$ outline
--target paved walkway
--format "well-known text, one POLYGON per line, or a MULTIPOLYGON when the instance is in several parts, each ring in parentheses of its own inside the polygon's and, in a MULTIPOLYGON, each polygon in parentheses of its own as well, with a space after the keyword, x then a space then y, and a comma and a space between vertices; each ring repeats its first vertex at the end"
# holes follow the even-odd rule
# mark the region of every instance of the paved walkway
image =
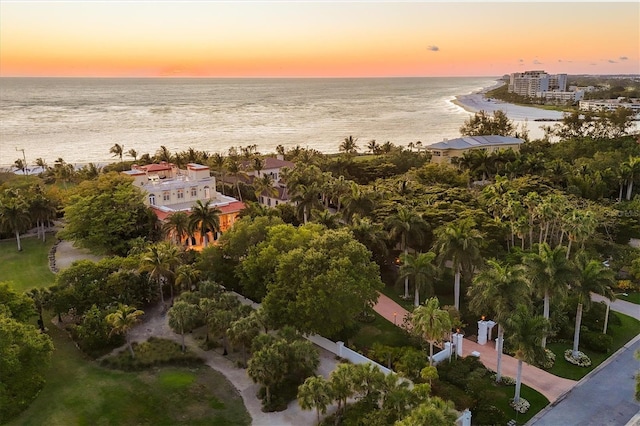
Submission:
MULTIPOLYGON (((640 320, 640 305, 635 304, 621 299, 617 299, 611 302, 610 309, 614 311, 619 312, 632 317, 636 319, 640 320)), ((609 301, 605 297, 592 293, 592 300, 596 302, 603 302, 607 303, 609 301)))
MULTIPOLYGON (((561 378, 551 374, 541 369, 531 366, 525 363, 522 370, 522 382, 543 394, 551 403, 556 401, 559 397, 569 391, 577 382, 572 380, 561 378)), ((480 361, 488 368, 495 371, 497 364, 497 353, 495 349, 495 345, 489 342, 485 345, 481 345, 471 340, 465 338, 463 344, 463 355, 468 356, 474 351, 480 352, 480 361)), ((373 309, 388 320, 400 325, 409 312, 385 295, 381 294, 376 305, 373 309)), ((503 353, 502 360, 502 374, 508 376, 515 378, 517 374, 517 359, 503 353)))
MULTIPOLYGON (((224 356, 217 350, 205 351, 199 348, 195 339, 189 333, 185 337, 185 343, 189 349, 205 360, 205 364, 224 375, 234 386, 242 397, 244 404, 252 419, 252 426, 299 426, 316 424, 316 410, 302 410, 296 401, 292 401, 286 410, 281 412, 267 413, 262 412, 261 402, 256 396, 260 386, 254 383, 248 376, 245 369, 236 367, 233 361, 224 356)), ((168 339, 180 343, 182 336, 173 332, 168 325, 167 315, 161 314, 161 305, 146 313, 144 321, 133 329, 130 333, 131 341, 140 342, 146 341, 151 336, 168 339)), ((317 372, 327 378, 336 365, 335 355, 317 346, 320 353, 320 365, 317 372)), ((334 412, 337 407, 335 405, 328 408, 328 414, 334 412)), ((113 351, 127 350, 124 346, 113 351)))

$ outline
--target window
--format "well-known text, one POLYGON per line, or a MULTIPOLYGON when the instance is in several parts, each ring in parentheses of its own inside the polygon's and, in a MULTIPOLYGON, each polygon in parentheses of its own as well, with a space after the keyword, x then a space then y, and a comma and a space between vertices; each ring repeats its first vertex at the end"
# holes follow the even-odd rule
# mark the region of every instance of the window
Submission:
POLYGON ((149 197, 149 204, 151 205, 155 205, 155 194, 150 194, 149 197))
POLYGON ((271 204, 271 198, 268 198, 267 200, 267 204, 270 208, 271 204))
POLYGON ((169 201, 170 199, 170 192, 168 191, 164 191, 163 194, 163 201, 169 201))
POLYGON ((209 186, 205 186, 204 189, 204 195, 205 199, 209 199, 210 197, 210 190, 209 186))
POLYGON ((191 197, 197 197, 197 187, 191 187, 191 197))
POLYGON ((178 191, 177 189, 177 198, 180 199, 184 199, 184 191, 183 189, 179 189, 178 191))

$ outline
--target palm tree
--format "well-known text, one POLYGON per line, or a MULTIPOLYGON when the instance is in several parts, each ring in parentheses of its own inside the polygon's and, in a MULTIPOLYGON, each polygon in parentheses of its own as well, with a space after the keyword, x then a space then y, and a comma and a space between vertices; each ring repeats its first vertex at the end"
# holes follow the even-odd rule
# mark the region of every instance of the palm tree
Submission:
POLYGON ((342 225, 341 220, 341 215, 336 213, 332 213, 327 210, 314 210, 311 215, 314 222, 324 225, 328 229, 337 229, 342 225))
POLYGON ((311 376, 306 379, 305 382, 298 387, 297 398, 300 407, 304 410, 316 409, 318 425, 320 422, 320 414, 325 414, 328 406, 332 403, 333 397, 331 383, 322 376, 311 376))
POLYGON ((173 330, 180 333, 181 337, 182 352, 185 352, 186 348, 184 338, 185 331, 190 330, 195 325, 198 314, 198 305, 193 305, 183 301, 177 301, 168 312, 168 324, 173 330))
POLYGON ((149 247, 140 260, 139 272, 148 272, 149 276, 149 280, 155 280, 158 284, 161 301, 164 304, 164 298, 162 288, 164 281, 171 283, 171 290, 173 293, 173 286, 171 281, 174 276, 174 270, 180 262, 178 248, 168 243, 159 243, 149 247))
POLYGON ((372 139, 374 140, 370 140, 367 144, 367 147, 368 151, 375 155, 379 154, 380 152, 380 145, 377 143, 375 139, 372 139))
POLYGON ((277 188, 274 185, 273 178, 269 175, 266 174, 258 178, 254 178, 253 185, 255 192, 256 199, 260 202, 260 197, 263 193, 270 198, 277 197, 279 192, 277 188))
POLYGON ((180 265, 176 268, 175 276, 175 284, 180 288, 186 291, 193 291, 196 287, 196 283, 200 280, 201 270, 196 269, 194 265, 186 264, 180 265))
POLYGON ((185 212, 179 211, 171 214, 162 225, 162 229, 165 233, 168 236, 172 235, 176 244, 181 245, 184 237, 190 235, 190 225, 189 227, 190 220, 189 215, 185 212))
POLYGON ((18 251, 22 251, 20 236, 20 233, 26 229, 31 224, 31 219, 27 205, 18 193, 18 196, 6 197, 4 199, 0 199, 0 229, 1 229, 7 232, 14 232, 16 238, 18 251))
POLYGON ((254 157, 251 163, 251 168, 257 173, 257 177, 260 178, 261 176, 261 172, 264 168, 265 164, 265 160, 259 157, 254 157))
POLYGON ((203 239, 203 247, 206 248, 208 243, 208 238, 207 233, 210 232, 216 233, 220 232, 220 214, 222 213, 217 207, 210 208, 210 201, 207 201, 203 204, 201 200, 197 200, 196 204, 192 207, 190 216, 189 217, 189 228, 192 232, 197 230, 203 239))
POLYGON ((519 304, 513 314, 508 317, 505 322, 505 328, 508 335, 507 340, 515 351, 515 358, 518 359, 518 365, 515 392, 513 402, 518 403, 520 399, 520 394, 522 374, 522 363, 534 364, 545 356, 544 350, 541 344, 542 340, 546 334, 549 327, 549 321, 541 316, 536 316, 532 314, 527 306, 523 304, 519 304))
POLYGON ((521 265, 513 266, 489 259, 487 263, 488 268, 484 269, 474 277, 472 286, 468 289, 469 303, 470 310, 478 315, 491 315, 498 325, 496 382, 501 382, 501 365, 503 350, 504 330, 503 325, 506 319, 515 309, 517 303, 528 300, 529 294, 528 284, 525 275, 525 270, 521 265))
POLYGON ((157 151, 155 155, 155 159, 158 161, 163 161, 168 163, 172 161, 172 157, 171 153, 167 147, 163 145, 161 145, 159 150, 157 151))
POLYGON ((133 158, 134 162, 138 160, 137 159, 138 154, 136 150, 132 148, 127 151, 127 155, 133 158))
POLYGON ((447 311, 439 309, 439 303, 437 298, 433 297, 425 301, 424 305, 417 307, 413 312, 411 316, 412 331, 425 339, 430 344, 430 365, 433 365, 433 345, 442 341, 446 333, 451 331, 452 325, 450 316, 447 311))
POLYGON ((26 169, 27 165, 23 159, 18 159, 14 161, 14 166, 17 170, 21 170, 23 175, 26 175, 26 169))
POLYGON ((434 247, 439 256, 441 265, 444 265, 447 260, 450 260, 455 274, 454 281, 454 305, 456 310, 459 310, 460 304, 460 281, 462 273, 469 274, 473 273, 474 265, 477 265, 481 259, 480 250, 483 236, 478 230, 474 228, 475 224, 472 220, 468 219, 458 220, 440 228, 436 232, 436 241, 434 247))
POLYGON ((588 210, 573 210, 571 213, 563 217, 563 229, 567 234, 569 241, 566 254, 568 260, 573 241, 582 243, 584 249, 584 241, 595 232, 597 222, 592 212, 588 210))
POLYGON ((40 186, 37 186, 33 189, 34 195, 29 204, 29 214, 31 218, 36 220, 38 236, 44 242, 46 237, 45 232, 45 226, 55 215, 57 210, 52 200, 45 196, 40 186))
POLYGON ((374 223, 368 218, 360 218, 359 216, 355 216, 352 220, 350 227, 355 239, 367 247, 374 255, 378 254, 381 258, 385 258, 388 252, 386 242, 388 239, 388 234, 380 224, 374 223))
POLYGON ((338 201, 344 206, 344 217, 350 222, 356 213, 361 217, 365 217, 369 215, 375 206, 374 198, 375 194, 366 188, 361 186, 354 182, 351 182, 350 190, 338 201))
MULTIPOLYGON (((538 246, 538 253, 530 253, 524 256, 523 263, 527 270, 528 279, 532 290, 538 297, 543 297, 544 301, 543 313, 543 317, 548 320, 549 314, 550 298, 564 296, 567 292, 569 284, 574 279, 574 270, 570 262, 567 260, 564 247, 559 246, 552 250, 547 243, 543 243, 538 246)), ((546 336, 542 337, 542 347, 546 348, 546 336)))
POLYGON ((628 160, 623 163, 622 166, 625 171, 626 180, 627 184, 626 199, 631 201, 631 196, 632 194, 634 181, 640 174, 640 156, 636 157, 630 156, 628 160))
MULTIPOLYGON (((420 215, 402 206, 400 206, 395 214, 389 216, 385 222, 386 227, 389 231, 390 238, 397 243, 399 238, 400 248, 406 257, 408 250, 409 236, 413 237, 417 242, 421 242, 424 235, 427 225, 420 215)), ((409 298, 409 287, 408 283, 409 277, 405 275, 404 298, 409 298)))
POLYGON ((610 299, 615 297, 610 287, 615 283, 615 275, 613 271, 605 266, 599 261, 588 257, 585 252, 580 252, 575 259, 575 263, 578 273, 571 288, 571 292, 576 296, 578 301, 576 315, 573 348, 572 355, 574 359, 578 359, 579 339, 583 307, 587 310, 591 307, 592 302, 591 297, 591 293, 599 294, 610 299))
POLYGON ((236 188, 239 200, 242 201, 242 196, 239 185, 240 181, 240 176, 246 176, 246 173, 242 170, 240 160, 236 154, 235 156, 229 155, 226 160, 226 168, 231 175, 233 175, 236 183, 236 188))
POLYGON ((345 138, 343 142, 340 144, 339 149, 340 152, 344 152, 350 156, 351 156, 358 152, 357 139, 358 138, 354 139, 353 136, 350 136, 345 138))
POLYGON ((144 312, 133 307, 120 303, 116 311, 107 315, 104 320, 111 326, 110 336, 113 334, 120 334, 124 335, 126 342, 132 358, 135 357, 134 351, 130 341, 128 332, 141 320, 140 316, 144 315, 144 312))
POLYGON ((226 161, 225 157, 219 153, 214 153, 211 157, 209 161, 211 166, 216 169, 217 173, 216 174, 217 177, 221 178, 221 191, 224 196, 225 192, 225 183, 224 181, 226 161))
POLYGON ((38 324, 42 332, 44 332, 45 328, 43 320, 43 310, 48 304, 51 298, 51 291, 46 288, 34 288, 25 294, 33 300, 36 311, 38 315, 38 324))
POLYGON ((119 158, 122 163, 123 159, 124 149, 124 144, 121 145, 117 143, 110 148, 109 152, 115 157, 119 157, 119 158))
POLYGON ((431 295, 433 291, 432 285, 429 285, 429 281, 433 279, 437 272, 433 262, 436 256, 434 252, 428 252, 426 253, 418 253, 417 255, 407 254, 402 254, 400 257, 402 264, 399 271, 399 275, 400 279, 408 277, 413 279, 415 289, 414 304, 416 307, 420 305, 420 291, 423 287, 428 285, 429 291, 428 294, 431 295))
POLYGON ((240 317, 231 323, 227 331, 228 334, 231 341, 234 345, 240 344, 241 348, 243 362, 243 366, 247 367, 247 354, 246 348, 251 345, 254 338, 260 334, 260 327, 256 315, 249 315, 240 317))
POLYGON ((319 198, 320 188, 315 184, 307 185, 303 184, 296 185, 296 186, 291 194, 291 200, 296 203, 298 213, 299 217, 302 216, 304 224, 307 224, 309 216, 313 209, 322 209, 322 204, 319 198))

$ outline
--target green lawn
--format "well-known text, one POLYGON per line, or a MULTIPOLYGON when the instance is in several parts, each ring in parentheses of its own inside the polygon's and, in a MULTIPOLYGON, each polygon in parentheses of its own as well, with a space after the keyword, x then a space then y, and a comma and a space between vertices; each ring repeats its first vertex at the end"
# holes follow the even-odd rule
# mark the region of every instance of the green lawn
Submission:
POLYGON ((514 396, 515 386, 500 386, 497 389, 506 396, 503 399, 497 400, 494 405, 515 420, 517 420, 517 424, 520 425, 524 424, 549 404, 548 399, 540 393, 526 385, 522 384, 521 388, 520 397, 526 399, 531 404, 530 408, 526 413, 522 414, 517 413, 509 404, 509 402, 514 396))
POLYGON ((353 345, 357 348, 362 350, 370 348, 376 342, 383 345, 397 347, 410 345, 408 334, 398 327, 375 312, 375 320, 370 323, 361 323, 361 327, 357 334, 352 340, 353 345))
POLYGON ((249 425, 251 420, 236 389, 219 373, 207 367, 166 367, 130 373, 102 368, 81 354, 64 332, 51 325, 50 331, 55 347, 45 387, 29 408, 9 424, 14 425, 182 425, 249 425))
POLYGON ((621 295, 617 295, 616 297, 621 300, 636 304, 640 304, 640 292, 630 292, 626 293, 628 294, 627 296, 621 295))
POLYGON ((554 365, 548 372, 557 376, 575 380, 579 380, 591 371, 628 342, 640 333, 640 321, 626 315, 616 312, 611 311, 611 315, 615 315, 621 319, 621 325, 610 325, 611 335, 613 339, 612 351, 606 354, 592 351, 580 346, 580 350, 586 354, 591 360, 593 364, 589 367, 582 367, 576 366, 568 362, 564 358, 564 350, 572 348, 572 343, 551 343, 546 346, 556 354, 556 360, 554 365))
POLYGON ((53 284, 55 275, 48 269, 48 254, 56 239, 53 235, 48 234, 44 243, 34 237, 22 238, 21 241, 23 250, 18 253, 15 239, 0 241, 0 278, 0 282, 13 281, 13 287, 18 291, 25 291, 37 287, 47 287, 53 284))

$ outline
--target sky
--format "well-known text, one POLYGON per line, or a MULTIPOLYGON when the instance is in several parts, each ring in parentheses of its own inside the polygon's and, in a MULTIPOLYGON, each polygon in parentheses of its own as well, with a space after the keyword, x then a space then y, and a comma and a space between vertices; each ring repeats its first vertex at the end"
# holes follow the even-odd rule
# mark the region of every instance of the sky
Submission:
POLYGON ((229 2, 197 1, 104 1, 0 1, 0 76, 137 77, 370 77, 495 76, 516 72, 541 69, 551 73, 586 74, 640 74, 640 2, 495 2, 409 2, 251 1, 229 2))

